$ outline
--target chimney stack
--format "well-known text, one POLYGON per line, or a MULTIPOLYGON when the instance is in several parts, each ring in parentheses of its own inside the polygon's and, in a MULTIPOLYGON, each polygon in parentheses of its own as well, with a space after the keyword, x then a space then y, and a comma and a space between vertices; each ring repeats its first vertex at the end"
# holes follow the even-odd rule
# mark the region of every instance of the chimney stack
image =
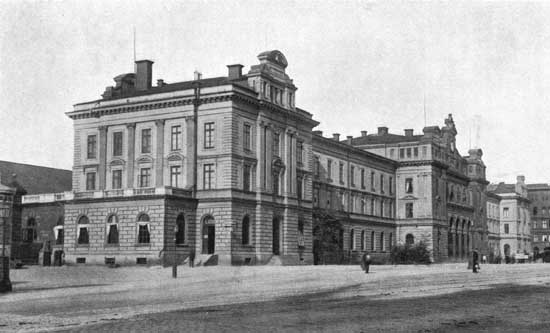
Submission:
POLYGON ((140 60, 135 62, 135 69, 136 75, 135 82, 135 89, 138 91, 144 91, 150 89, 152 85, 152 65, 154 62, 150 60, 140 60))
POLYGON ((350 146, 352 143, 353 136, 347 136, 347 142, 350 146))
POLYGON ((525 183, 525 176, 523 175, 518 175, 517 178, 517 182, 523 184, 525 183))
POLYGON ((361 131, 361 135, 362 137, 366 137, 368 132, 366 130, 362 130, 364 131, 361 131))
POLYGON ((195 81, 203 79, 202 78, 202 73, 196 70, 194 72, 194 79, 195 81))
POLYGON ((387 135, 388 133, 388 127, 378 127, 378 135, 387 135))
POLYGON ((162 79, 158 79, 157 81, 157 85, 158 87, 162 87, 165 86, 164 80, 162 79))
POLYGON ((413 135, 413 131, 415 130, 411 129, 405 129, 404 132, 406 137, 412 137, 413 135))
POLYGON ((242 69, 244 66, 240 64, 235 64, 231 65, 227 65, 228 69, 228 79, 231 80, 238 80, 242 78, 242 69))
POLYGON ((340 134, 338 133, 334 133, 333 136, 333 140, 337 141, 341 141, 339 139, 340 134))

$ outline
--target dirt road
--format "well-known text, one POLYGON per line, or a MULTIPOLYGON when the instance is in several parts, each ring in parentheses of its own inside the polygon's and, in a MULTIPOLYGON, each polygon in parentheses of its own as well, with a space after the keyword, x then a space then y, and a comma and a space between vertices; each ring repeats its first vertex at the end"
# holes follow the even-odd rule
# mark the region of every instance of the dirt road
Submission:
POLYGON ((127 331, 299 331, 432 331, 473 330, 550 331, 549 322, 546 318, 550 305, 550 265, 538 264, 508 265, 484 265, 480 274, 473 274, 462 265, 448 265, 426 266, 374 266, 372 274, 366 275, 357 267, 348 266, 300 267, 217 267, 190 269, 181 269, 178 279, 170 279, 170 269, 125 268, 113 269, 99 267, 33 268, 22 271, 12 271, 15 293, 0 296, 0 329, 30 331, 40 330, 127 331))

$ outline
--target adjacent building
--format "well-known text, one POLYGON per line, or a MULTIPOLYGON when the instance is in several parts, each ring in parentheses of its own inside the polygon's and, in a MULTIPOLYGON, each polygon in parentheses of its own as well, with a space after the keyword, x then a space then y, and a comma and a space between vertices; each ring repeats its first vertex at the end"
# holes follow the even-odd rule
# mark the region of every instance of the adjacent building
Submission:
POLYGON ((535 256, 542 253, 544 249, 550 247, 550 186, 547 184, 527 184, 528 198, 530 202, 532 224, 531 227, 533 252, 535 256))

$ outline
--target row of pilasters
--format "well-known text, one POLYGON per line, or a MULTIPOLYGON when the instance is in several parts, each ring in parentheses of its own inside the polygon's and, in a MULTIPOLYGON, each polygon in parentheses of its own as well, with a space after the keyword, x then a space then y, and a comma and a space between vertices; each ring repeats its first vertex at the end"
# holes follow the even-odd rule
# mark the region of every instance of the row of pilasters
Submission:
POLYGON ((452 229, 448 240, 449 241, 448 248, 448 257, 451 261, 452 259, 459 260, 466 259, 468 255, 472 250, 472 246, 473 232, 460 232, 452 229))

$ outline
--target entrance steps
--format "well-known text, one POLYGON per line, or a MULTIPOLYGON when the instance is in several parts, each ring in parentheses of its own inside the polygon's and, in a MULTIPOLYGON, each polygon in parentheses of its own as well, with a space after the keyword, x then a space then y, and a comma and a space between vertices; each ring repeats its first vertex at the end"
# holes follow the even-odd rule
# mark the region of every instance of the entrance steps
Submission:
POLYGON ((200 254, 195 257, 195 261, 194 262, 195 266, 213 266, 218 264, 218 256, 214 254, 200 254))

